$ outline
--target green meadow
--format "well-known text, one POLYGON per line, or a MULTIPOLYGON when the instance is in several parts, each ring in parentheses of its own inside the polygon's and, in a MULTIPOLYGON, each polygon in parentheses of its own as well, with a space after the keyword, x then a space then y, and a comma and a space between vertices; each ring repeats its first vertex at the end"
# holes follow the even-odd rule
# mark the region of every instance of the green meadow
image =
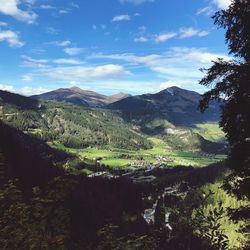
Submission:
POLYGON ((107 147, 103 148, 95 148, 91 147, 80 149, 68 148, 61 144, 57 142, 50 143, 50 145, 60 150, 64 151, 68 153, 76 156, 81 162, 91 165, 98 162, 98 163, 107 167, 114 168, 125 168, 131 165, 137 165, 156 164, 170 166, 176 166, 180 165, 184 166, 203 167, 207 166, 214 163, 224 160, 227 157, 224 155, 206 155, 199 152, 186 152, 173 150, 167 145, 159 139, 155 139, 155 145, 152 149, 135 151, 131 150, 112 148, 107 147))
POLYGON ((200 134, 202 137, 208 140, 215 142, 221 142, 225 141, 225 135, 218 123, 199 123, 201 124, 196 124, 194 130, 193 128, 193 132, 200 134))

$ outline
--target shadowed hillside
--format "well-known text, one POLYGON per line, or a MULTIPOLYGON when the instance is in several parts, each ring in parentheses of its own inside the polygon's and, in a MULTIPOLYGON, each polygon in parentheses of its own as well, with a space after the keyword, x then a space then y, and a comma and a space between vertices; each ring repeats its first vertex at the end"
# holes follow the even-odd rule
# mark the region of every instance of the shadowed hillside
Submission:
POLYGON ((39 104, 37 100, 27 97, 13 93, 7 92, 9 91, 4 91, 0 90, 0 104, 1 106, 1 102, 5 104, 13 105, 17 106, 21 109, 26 110, 37 110, 39 104))
POLYGON ((198 109, 199 101, 201 98, 200 94, 193 91, 186 90, 176 87, 170 87, 158 93, 154 94, 146 94, 138 96, 133 96, 108 105, 108 109, 113 109, 120 110, 125 118, 130 121, 134 121, 142 124, 146 121, 149 122, 156 118, 164 119, 176 126, 192 126, 198 123, 215 121, 219 121, 220 115, 219 104, 216 102, 211 103, 209 108, 203 115, 198 109))
POLYGON ((44 185, 48 181, 57 176, 61 175, 65 172, 54 164, 57 162, 61 162, 67 159, 69 156, 63 152, 60 152, 51 148, 46 144, 40 140, 36 138, 27 135, 22 132, 15 129, 9 126, 4 124, 0 121, 0 151, 4 155, 5 161, 8 165, 5 165, 8 169, 5 171, 11 179, 18 178, 25 189, 31 187, 35 185, 44 185))

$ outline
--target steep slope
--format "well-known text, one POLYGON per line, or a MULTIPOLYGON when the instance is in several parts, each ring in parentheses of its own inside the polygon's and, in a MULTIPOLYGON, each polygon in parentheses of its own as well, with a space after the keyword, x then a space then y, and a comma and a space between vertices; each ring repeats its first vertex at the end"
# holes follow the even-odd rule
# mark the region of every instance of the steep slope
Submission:
POLYGON ((220 113, 219 104, 215 102, 212 103, 207 111, 203 114, 198 111, 198 107, 201 96, 195 92, 186 90, 176 87, 172 87, 155 94, 147 94, 129 97, 125 99, 111 104, 106 107, 109 109, 118 110, 123 119, 137 127, 142 132, 151 136, 157 136, 162 139, 173 148, 182 150, 184 148, 191 151, 200 149, 207 152, 225 152, 225 147, 223 143, 216 143, 206 140, 200 135, 192 131, 196 128, 196 124, 201 124, 209 122, 219 122, 220 113))
POLYGON ((83 105, 85 106, 96 107, 101 107, 110 103, 118 101, 125 98, 129 96, 128 94, 123 93, 119 93, 115 95, 111 96, 106 96, 92 91, 86 90, 81 89, 77 87, 74 87, 70 88, 62 88, 49 92, 39 95, 35 95, 31 97, 34 99, 51 101, 62 102, 66 102, 83 105))
POLYGON ((8 178, 7 174, 7 170, 6 161, 2 151, 1 146, 0 147, 0 188, 7 182, 8 178))
POLYGON ((198 107, 199 101, 201 97, 197 92, 185 90, 177 87, 172 87, 164 90, 158 93, 154 94, 146 94, 138 96, 133 96, 108 105, 108 109, 113 109, 120 110, 125 118, 129 120, 141 120, 142 117, 147 120, 151 120, 157 118, 164 119, 177 126, 191 126, 195 124, 210 121, 218 121, 220 116, 219 105, 215 102, 211 103, 209 108, 203 115, 198 111, 198 107))
POLYGON ((60 175, 64 173, 63 169, 58 167, 55 163, 63 162, 71 156, 64 153, 65 152, 60 152, 51 148, 46 144, 42 141, 38 139, 28 135, 14 128, 7 125, 0 121, 0 169, 5 167, 5 174, 11 179, 18 178, 21 182, 22 187, 26 188, 30 188, 35 185, 42 185, 46 183, 54 177, 60 175), (4 157, 5 162, 8 165, 1 164, 1 152, 4 157))
POLYGON ((120 92, 120 93, 113 95, 107 97, 108 103, 113 103, 124 99, 131 96, 132 95, 130 95, 126 93, 120 92))
MULTIPOLYGON (((19 105, 15 105, 15 98, 19 98, 21 96, 2 91, 0 93, 0 98, 3 96, 8 96, 12 101, 7 103, 2 99, 0 99, 0 120, 29 134, 33 134, 46 141, 57 141, 67 146, 72 147, 103 146, 108 145, 113 147, 137 149, 150 147, 150 144, 143 135, 133 130, 132 126, 124 122, 124 120, 115 112, 110 110, 98 109, 76 105, 69 103, 44 102, 36 103, 36 106, 31 110, 23 109, 23 107, 19 105)), ((25 97, 29 101, 34 101, 33 99, 25 97)))
MULTIPOLYGON (((16 106, 24 110, 37 110, 39 105, 38 101, 34 99, 17 94, 8 92, 6 91, 0 90, 0 102, 11 105, 16 106)), ((0 112, 1 114, 1 110, 0 108, 0 112)))

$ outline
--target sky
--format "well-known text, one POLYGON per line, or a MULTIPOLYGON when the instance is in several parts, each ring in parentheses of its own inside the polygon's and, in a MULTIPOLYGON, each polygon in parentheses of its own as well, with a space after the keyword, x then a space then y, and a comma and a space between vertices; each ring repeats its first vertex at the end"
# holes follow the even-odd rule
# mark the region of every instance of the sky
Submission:
POLYGON ((207 89, 197 83, 204 75, 199 69, 208 68, 217 57, 229 59, 224 37, 225 31, 214 26, 211 16, 218 10, 227 8, 231 0, 88 0, 0 0, 0 89, 27 95, 38 94, 59 88, 66 88, 77 86, 83 89, 92 90, 104 94, 109 95, 119 92, 124 92, 132 94, 155 93, 168 87, 176 86, 202 93, 207 89))

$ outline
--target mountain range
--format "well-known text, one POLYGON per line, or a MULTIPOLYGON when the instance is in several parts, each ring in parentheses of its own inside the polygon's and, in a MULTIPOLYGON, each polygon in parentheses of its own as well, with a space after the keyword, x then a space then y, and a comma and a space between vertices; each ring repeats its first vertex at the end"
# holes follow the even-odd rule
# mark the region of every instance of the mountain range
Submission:
POLYGON ((136 96, 131 96, 129 97, 110 104, 107 107, 110 109, 120 110, 122 112, 124 117, 128 120, 140 120, 143 116, 143 122, 157 118, 166 120, 176 126, 191 126, 198 123, 207 122, 217 122, 220 117, 220 110, 219 103, 215 101, 210 103, 209 107, 206 112, 202 113, 198 110, 199 102, 201 98, 200 94, 196 92, 183 89, 176 87, 171 87, 154 94, 147 94, 136 96))
POLYGON ((92 107, 101 107, 121 111, 124 118, 130 122, 131 120, 135 120, 139 117, 143 117, 143 121, 148 118, 150 120, 157 117, 157 118, 164 119, 177 126, 191 126, 198 123, 207 122, 217 122, 220 118, 220 110, 219 103, 215 101, 210 103, 209 108, 202 114, 198 109, 199 102, 201 98, 200 94, 196 92, 187 90, 175 86, 166 89, 154 94, 146 94, 134 96, 124 93, 120 93, 109 96, 103 95, 93 91, 84 90, 77 87, 67 88, 62 88, 38 95, 30 96, 34 99, 56 102, 67 102, 92 107))
POLYGON ((6 123, 27 133, 37 136, 46 141, 57 141, 68 147, 74 147, 103 146, 107 145, 118 148, 129 148, 138 149, 151 147, 151 143, 148 137, 156 137, 161 139, 173 149, 184 150, 199 150, 213 152, 222 152, 224 148, 223 144, 205 140, 202 133, 198 133, 194 130, 197 124, 204 124, 214 122, 218 122, 220 116, 219 103, 215 102, 211 103, 209 109, 203 114, 198 111, 199 100, 201 99, 201 95, 195 92, 175 87, 168 88, 155 94, 148 94, 133 96, 122 93, 112 96, 106 96, 93 92, 74 87, 69 89, 60 89, 40 95, 29 97, 25 97, 4 91, 0 91, 0 119, 6 123))
POLYGON ((38 95, 36 95, 30 96, 35 99, 42 100, 61 102, 66 102, 83 105, 85 106, 96 107, 102 107, 109 104, 123 99, 130 96, 129 94, 123 93, 121 92, 117 94, 109 96, 104 95, 94 92, 95 91, 84 90, 80 88, 76 87, 71 87, 73 88, 62 88, 52 91, 38 95))

